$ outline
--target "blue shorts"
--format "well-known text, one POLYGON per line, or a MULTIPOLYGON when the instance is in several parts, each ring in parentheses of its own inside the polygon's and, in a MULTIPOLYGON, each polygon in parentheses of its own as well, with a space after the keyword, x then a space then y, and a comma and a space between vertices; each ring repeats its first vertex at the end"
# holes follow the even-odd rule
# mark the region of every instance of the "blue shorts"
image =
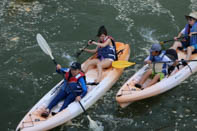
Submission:
MULTIPOLYGON (((182 42, 182 46, 185 50, 189 45, 190 47, 189 43, 185 42, 182 41, 181 44, 182 42)), ((190 46, 194 47, 195 50, 191 53, 197 53, 197 44, 193 45, 190 46)))
POLYGON ((189 45, 189 43, 188 43, 184 41, 185 42, 181 41, 182 45, 182 46, 184 49, 188 47, 189 45))
POLYGON ((113 56, 110 56, 110 55, 106 57, 99 55, 96 57, 101 61, 105 59, 111 59, 113 62, 115 60, 113 56))
POLYGON ((197 49, 197 44, 193 45, 190 46, 193 46, 196 51, 197 49))

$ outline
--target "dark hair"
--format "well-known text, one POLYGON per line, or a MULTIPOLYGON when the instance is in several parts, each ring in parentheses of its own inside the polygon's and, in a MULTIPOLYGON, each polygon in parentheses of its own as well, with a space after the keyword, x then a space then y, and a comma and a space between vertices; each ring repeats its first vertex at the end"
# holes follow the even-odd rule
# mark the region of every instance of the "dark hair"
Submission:
POLYGON ((97 35, 99 38, 102 34, 107 35, 107 31, 104 25, 103 25, 99 27, 97 35))

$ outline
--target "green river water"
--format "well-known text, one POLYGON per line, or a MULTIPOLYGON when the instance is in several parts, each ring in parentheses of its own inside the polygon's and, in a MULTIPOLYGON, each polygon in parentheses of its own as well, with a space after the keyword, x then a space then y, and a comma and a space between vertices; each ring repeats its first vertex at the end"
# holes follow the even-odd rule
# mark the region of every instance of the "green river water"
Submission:
MULTIPOLYGON (((17 125, 24 116, 39 99, 52 88, 55 84, 61 80, 61 76, 56 74, 54 66, 49 57, 44 54, 39 47, 36 41, 36 33, 42 34, 49 44, 57 61, 67 68, 71 62, 76 60, 75 55, 79 48, 83 47, 89 39, 96 39, 95 35, 99 26, 105 25, 110 35, 114 37, 116 41, 124 42, 129 44, 131 49, 130 61, 142 61, 148 54, 148 50, 153 43, 165 40, 172 39, 185 26, 186 22, 184 15, 188 14, 192 11, 197 9, 197 0, 1 0, 0 3, 0 103, 0 131, 14 131, 17 125)), ((129 131, 133 130, 174 131, 197 130, 197 74, 193 75, 176 88, 158 96, 136 102, 122 110, 115 101, 115 96, 121 85, 139 69, 143 65, 138 65, 126 69, 120 78, 112 88, 95 104, 91 108, 87 110, 93 120, 97 121, 103 126, 105 131, 129 131)), ((51 129, 54 131, 76 131, 89 130, 89 124, 84 113, 73 120, 71 125, 64 125, 51 129)), ((83 53, 78 61, 82 62, 88 58, 91 54, 83 53)), ((173 43, 169 43, 164 46, 167 48, 173 43)))

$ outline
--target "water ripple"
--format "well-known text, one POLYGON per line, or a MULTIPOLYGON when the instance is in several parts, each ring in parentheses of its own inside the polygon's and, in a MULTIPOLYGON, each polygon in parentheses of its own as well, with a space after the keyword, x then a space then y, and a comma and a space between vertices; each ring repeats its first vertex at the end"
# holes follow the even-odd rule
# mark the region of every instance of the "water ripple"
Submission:
POLYGON ((134 15, 155 15, 160 16, 161 14, 165 14, 169 16, 171 18, 171 22, 178 31, 179 29, 179 28, 175 23, 175 18, 171 11, 165 8, 156 0, 134 0, 130 1, 118 0, 101 0, 101 3, 105 4, 109 4, 111 5, 119 11, 119 14, 116 18, 116 20, 122 21, 127 27, 127 30, 128 32, 132 30, 130 29, 134 26, 135 22, 132 17, 131 15, 133 14, 134 15))
POLYGON ((192 11, 197 11, 197 0, 190 0, 191 4, 188 6, 190 7, 192 11))

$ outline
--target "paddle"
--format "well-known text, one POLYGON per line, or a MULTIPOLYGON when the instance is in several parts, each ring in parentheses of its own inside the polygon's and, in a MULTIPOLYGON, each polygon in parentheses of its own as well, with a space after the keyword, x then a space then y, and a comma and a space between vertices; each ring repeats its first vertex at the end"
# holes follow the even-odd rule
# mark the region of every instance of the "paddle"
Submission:
MULTIPOLYGON (((36 38, 38 43, 40 47, 44 53, 50 56, 55 65, 57 65, 57 63, 54 58, 52 54, 52 52, 49 46, 46 41, 42 36, 41 34, 37 34, 36 38)), ((95 121, 92 120, 89 115, 86 111, 84 107, 83 106, 80 101, 78 101, 80 105, 87 117, 90 123, 90 127, 96 129, 97 128, 98 129, 99 128, 95 121)))
POLYGON ((135 62, 121 61, 113 61, 112 63, 112 67, 119 68, 123 68, 135 65, 136 63, 135 62))
POLYGON ((78 58, 84 50, 86 48, 90 45, 88 44, 82 48, 78 53, 77 51, 76 57, 78 58))
MULTIPOLYGON (((135 63, 136 62, 121 61, 114 61, 113 63, 112 61, 112 66, 115 68, 123 68, 135 65, 136 64, 143 64, 143 62, 139 62, 135 63)), ((197 62, 197 60, 180 60, 177 62, 184 62, 182 61, 187 62, 197 62)), ((155 63, 166 63, 175 62, 173 61, 168 61, 164 62, 152 62, 155 63)))
MULTIPOLYGON (((175 41, 174 39, 170 39, 172 40, 161 41, 160 43, 161 45, 168 42, 175 41)), ((183 37, 179 37, 181 38, 176 38, 179 40, 185 38, 183 37)))
POLYGON ((55 65, 57 65, 57 63, 54 58, 52 54, 52 52, 49 46, 46 41, 42 36, 41 34, 37 34, 36 38, 38 43, 40 47, 44 53, 50 56, 55 65))
MULTIPOLYGON (((171 39, 171 40, 161 41, 160 43, 161 45, 168 42, 175 41, 177 40, 171 39)), ((180 40, 184 38, 186 37, 183 36, 176 39, 180 40)), ((193 35, 197 35, 197 33, 193 33, 195 34, 191 34, 193 35)))
MULTIPOLYGON (((78 53, 77 51, 76 57, 78 58, 84 50, 85 49, 90 45, 88 44, 82 48, 78 53)), ((91 40, 90 43, 94 41, 96 40, 91 40)))

